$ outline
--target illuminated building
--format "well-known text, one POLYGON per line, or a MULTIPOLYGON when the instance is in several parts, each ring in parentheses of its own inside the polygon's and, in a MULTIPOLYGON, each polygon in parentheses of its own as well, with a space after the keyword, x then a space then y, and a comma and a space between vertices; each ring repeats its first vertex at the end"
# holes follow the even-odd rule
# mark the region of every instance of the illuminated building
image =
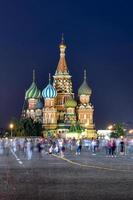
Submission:
POLYGON ((49 82, 47 86, 42 90, 42 94, 37 87, 35 81, 34 73, 33 76, 33 82, 29 89, 27 90, 25 95, 25 99, 27 103, 27 108, 24 106, 22 117, 30 117, 36 120, 41 120, 44 132, 52 132, 56 134, 59 134, 64 137, 66 133, 69 133, 69 129, 73 126, 75 127, 80 126, 86 136, 90 137, 94 136, 95 132, 94 124, 93 119, 93 113, 94 109, 90 102, 90 99, 92 92, 91 88, 89 87, 87 83, 86 70, 84 70, 84 79, 82 84, 78 90, 78 98, 76 99, 73 91, 72 82, 72 77, 69 73, 66 60, 65 55, 66 46, 64 42, 63 36, 60 46, 59 44, 60 52, 60 56, 58 64, 54 75, 53 76, 53 84, 49 74, 49 82))

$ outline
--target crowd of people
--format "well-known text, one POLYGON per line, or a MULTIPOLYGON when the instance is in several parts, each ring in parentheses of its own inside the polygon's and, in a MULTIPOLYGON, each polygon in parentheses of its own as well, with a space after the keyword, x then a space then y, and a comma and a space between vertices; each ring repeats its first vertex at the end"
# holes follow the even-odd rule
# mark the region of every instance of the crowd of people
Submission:
POLYGON ((64 157, 65 153, 72 153, 76 155, 80 155, 82 151, 87 151, 91 153, 94 155, 98 154, 100 152, 105 152, 104 154, 108 157, 115 157, 118 155, 125 155, 126 153, 126 149, 127 143, 123 138, 119 139, 114 139, 114 138, 106 140, 101 140, 97 138, 93 138, 90 140, 86 138, 82 139, 68 138, 70 139, 56 138, 43 138, 38 138, 1 138, 0 141, 0 154, 4 154, 9 155, 10 150, 14 151, 14 153, 22 153, 29 160, 31 159, 34 152, 38 152, 39 156, 41 156, 44 154, 57 154, 61 156, 62 157, 64 157))

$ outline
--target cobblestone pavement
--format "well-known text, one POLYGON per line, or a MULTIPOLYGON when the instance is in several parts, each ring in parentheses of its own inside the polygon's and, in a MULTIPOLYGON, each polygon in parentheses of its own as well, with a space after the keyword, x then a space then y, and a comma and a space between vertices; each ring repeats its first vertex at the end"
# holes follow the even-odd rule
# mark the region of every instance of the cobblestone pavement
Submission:
POLYGON ((87 152, 82 152, 81 155, 75 155, 74 151, 73 153, 67 152, 65 155, 65 159, 58 156, 50 155, 44 153, 41 157, 36 151, 33 155, 32 159, 28 160, 22 153, 14 153, 10 151, 9 155, 0 155, 0 200, 41 200, 45 199, 62 200, 84 200, 88 199, 103 200, 116 200, 114 199, 123 200, 133 200, 133 155, 121 156, 114 158, 110 157, 106 157, 103 153, 98 153, 97 155, 93 155, 87 152))

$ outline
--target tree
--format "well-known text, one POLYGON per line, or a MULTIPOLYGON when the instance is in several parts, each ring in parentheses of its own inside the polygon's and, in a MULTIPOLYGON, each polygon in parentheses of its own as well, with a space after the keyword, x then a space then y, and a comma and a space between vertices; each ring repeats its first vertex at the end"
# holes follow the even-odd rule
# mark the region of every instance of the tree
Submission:
POLYGON ((82 133, 83 129, 80 125, 79 121, 75 124, 76 123, 72 123, 70 128, 69 131, 69 132, 73 132, 82 133))
POLYGON ((13 136, 24 136, 24 130, 23 125, 21 121, 22 120, 15 119, 17 118, 12 118, 11 122, 13 125, 13 136))
POLYGON ((77 120, 76 127, 78 133, 82 133, 83 129, 80 125, 80 122, 78 121, 77 120))
POLYGON ((14 118, 10 121, 12 122, 14 126, 13 131, 13 136, 41 136, 42 132, 42 124, 40 122, 36 121, 35 122, 32 118, 22 119, 19 120, 15 118, 14 118))
POLYGON ((40 122, 36 121, 33 123, 33 136, 41 136, 42 130, 42 124, 40 122))
POLYGON ((117 123, 117 124, 114 125, 111 133, 111 137, 115 138, 119 138, 121 136, 125 136, 126 134, 126 133, 122 124, 117 123))
POLYGON ((42 124, 40 122, 36 121, 35 121, 31 118, 27 118, 29 119, 23 119, 22 121, 24 129, 25 135, 28 136, 40 136, 42 132, 42 124))

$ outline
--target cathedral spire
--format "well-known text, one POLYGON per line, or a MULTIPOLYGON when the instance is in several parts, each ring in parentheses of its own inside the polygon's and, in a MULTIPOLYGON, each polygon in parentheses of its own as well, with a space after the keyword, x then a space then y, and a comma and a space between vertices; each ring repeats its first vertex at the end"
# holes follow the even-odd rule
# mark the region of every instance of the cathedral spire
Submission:
POLYGON ((60 50, 60 57, 65 57, 65 53, 66 45, 64 43, 64 34, 62 32, 62 35, 61 42, 59 46, 60 50))
POLYGON ((64 33, 62 33, 61 44, 62 45, 64 45, 64 33))
POLYGON ((35 82, 35 69, 33 69, 33 82, 35 82))
POLYGON ((68 74, 68 70, 65 58, 65 52, 66 46, 64 42, 64 34, 62 34, 61 42, 59 46, 60 50, 60 57, 56 72, 58 74, 68 74))
POLYGON ((84 69, 84 81, 86 81, 86 69, 84 69))
POLYGON ((49 85, 51 82, 51 74, 49 72, 49 85))

